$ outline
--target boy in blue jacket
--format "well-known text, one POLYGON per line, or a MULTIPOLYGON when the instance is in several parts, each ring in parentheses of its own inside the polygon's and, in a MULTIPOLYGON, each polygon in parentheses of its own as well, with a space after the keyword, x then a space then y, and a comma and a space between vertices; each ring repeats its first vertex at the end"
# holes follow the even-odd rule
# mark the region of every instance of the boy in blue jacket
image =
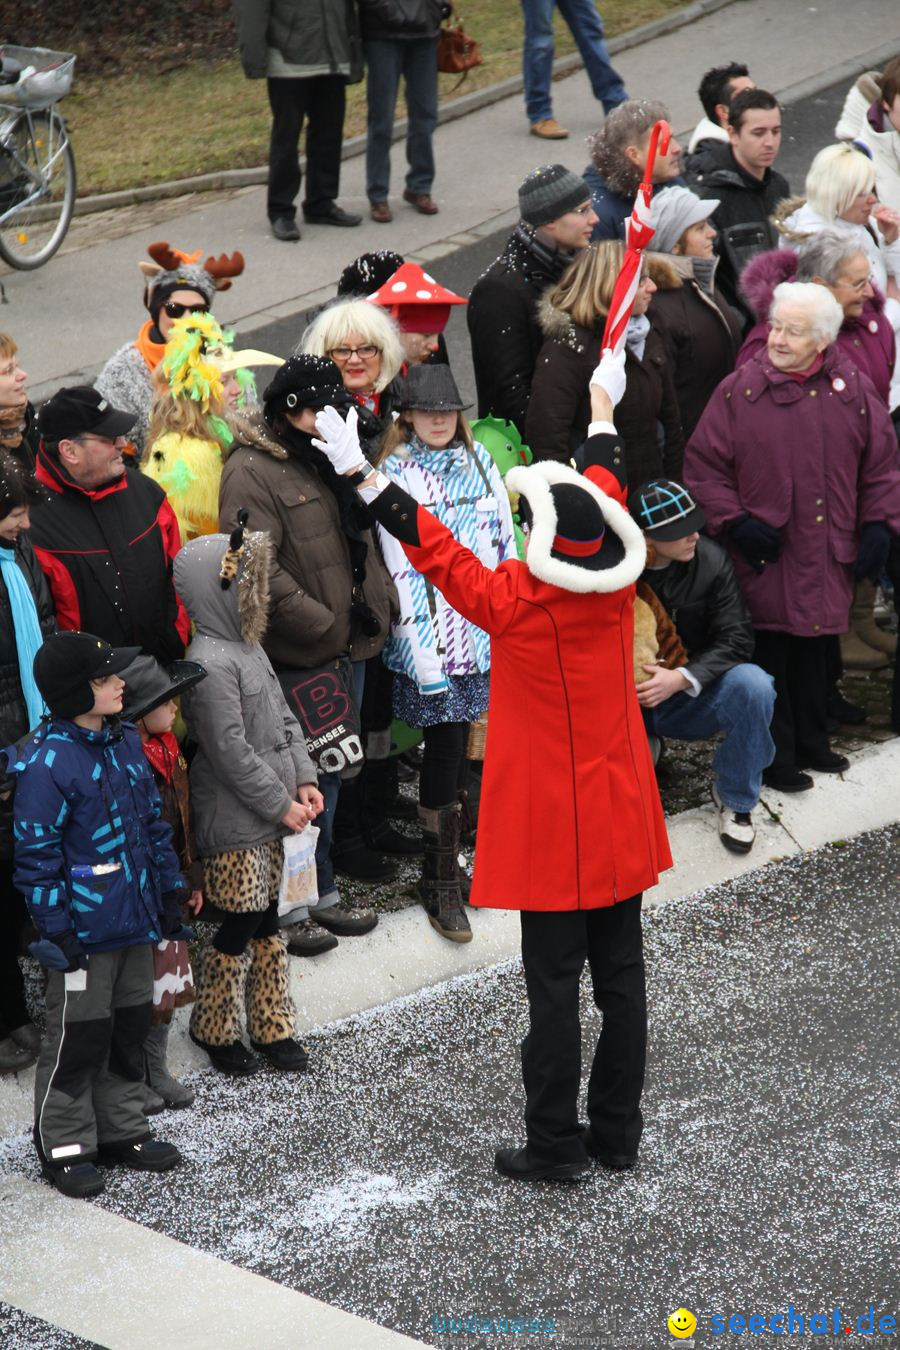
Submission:
POLYGON ((162 938, 185 937, 181 905, 188 892, 171 841, 171 827, 162 820, 159 796, 135 729, 119 722, 124 684, 118 673, 140 653, 137 648, 115 649, 91 634, 69 631, 49 637, 36 654, 33 675, 51 715, 9 760, 16 791, 13 805, 15 883, 25 898, 40 939, 30 950, 48 968, 46 1032, 36 1072, 34 1137, 44 1177, 66 1196, 97 1195, 104 1183, 96 1161, 161 1172, 182 1161, 177 1147, 152 1138, 142 1104, 142 1047, 150 1022, 154 945, 162 938))

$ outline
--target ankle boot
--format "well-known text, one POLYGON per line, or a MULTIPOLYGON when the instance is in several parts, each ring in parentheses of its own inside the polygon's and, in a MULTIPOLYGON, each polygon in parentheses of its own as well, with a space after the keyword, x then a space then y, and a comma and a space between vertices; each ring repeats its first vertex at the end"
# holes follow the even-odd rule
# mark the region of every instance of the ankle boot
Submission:
POLYGON ((191 1039, 208 1053, 214 1066, 225 1073, 242 1076, 256 1072, 260 1066, 241 1041, 244 994, 249 962, 246 954, 238 955, 224 953, 210 945, 203 954, 195 1004, 192 1008, 189 1028, 191 1039))
POLYGON ((360 882, 375 884, 394 880, 398 874, 397 866, 367 846, 362 829, 360 783, 359 776, 342 782, 336 806, 332 835, 331 852, 332 863, 336 871, 360 882))
MULTIPOLYGON (((391 798, 398 795, 396 777, 392 779, 387 760, 367 761, 358 777, 361 832, 366 845, 374 851, 397 856, 413 856, 422 854, 421 838, 407 835, 396 829, 389 820, 391 798)), ((414 805, 412 813, 417 814, 414 805)))
POLYGON ((170 1024, 162 1023, 151 1027, 145 1039, 143 1049, 146 1082, 154 1092, 162 1098, 166 1107, 177 1109, 187 1108, 193 1104, 195 1097, 194 1091, 174 1078, 169 1071, 167 1063, 167 1046, 170 1028, 170 1024))
POLYGON ((419 808, 424 850, 423 869, 421 879, 416 888, 417 896, 425 909, 431 924, 444 938, 461 943, 470 941, 472 936, 470 925, 464 911, 460 883, 458 856, 460 843, 461 807, 458 801, 441 808, 419 808))
POLYGON ((897 636, 881 629, 875 621, 874 610, 877 588, 868 578, 856 581, 853 604, 850 613, 850 622, 851 626, 863 643, 879 652, 891 657, 895 656, 897 649, 897 636))
POLYGON ((849 632, 840 636, 840 648, 842 665, 845 669, 864 670, 875 670, 883 668, 890 663, 887 655, 866 644, 853 627, 849 632))

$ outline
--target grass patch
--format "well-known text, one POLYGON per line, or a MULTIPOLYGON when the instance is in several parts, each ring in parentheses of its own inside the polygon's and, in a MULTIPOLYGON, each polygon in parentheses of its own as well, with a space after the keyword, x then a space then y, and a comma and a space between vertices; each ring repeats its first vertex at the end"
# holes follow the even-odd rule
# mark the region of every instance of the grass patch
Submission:
MULTIPOLYGON (((62 106, 69 122, 78 168, 79 196, 122 189, 228 168, 259 166, 267 161, 270 118, 264 81, 246 81, 237 59, 207 63, 194 62, 170 71, 108 75, 76 76, 73 91, 62 106)), ((522 19, 518 0, 480 0, 462 6, 467 30, 481 42, 485 60, 453 94, 456 76, 441 76, 442 103, 517 74, 521 67, 522 19)), ((689 0, 603 0, 602 11, 608 37, 684 8, 689 0)), ((345 135, 349 137, 365 131, 365 83, 349 87, 345 135)), ((575 49, 568 29, 557 15, 557 55, 575 49)))

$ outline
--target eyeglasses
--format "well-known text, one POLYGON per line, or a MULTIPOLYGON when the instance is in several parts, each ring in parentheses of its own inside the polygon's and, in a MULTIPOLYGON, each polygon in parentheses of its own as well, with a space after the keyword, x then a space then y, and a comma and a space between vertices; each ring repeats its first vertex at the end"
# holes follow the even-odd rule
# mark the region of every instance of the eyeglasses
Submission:
POLYGON ((380 348, 371 344, 365 344, 357 347, 341 346, 331 349, 328 354, 333 359, 340 362, 345 362, 355 355, 364 360, 368 360, 380 354, 380 348))
POLYGON ((167 301, 163 307, 167 316, 173 319, 177 319, 182 317, 186 314, 209 313, 209 304, 203 303, 186 305, 172 301, 167 301))
POLYGON ((855 282, 849 280, 845 277, 838 277, 837 282, 840 285, 858 295, 862 295, 870 283, 869 276, 863 279, 855 282))

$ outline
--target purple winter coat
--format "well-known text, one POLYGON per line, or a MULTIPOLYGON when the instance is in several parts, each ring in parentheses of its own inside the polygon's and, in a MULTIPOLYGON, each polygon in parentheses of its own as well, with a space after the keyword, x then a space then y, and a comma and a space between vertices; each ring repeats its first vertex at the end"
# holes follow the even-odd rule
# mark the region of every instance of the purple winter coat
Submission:
POLYGON ((846 632, 861 524, 885 521, 894 532, 900 531, 900 453, 890 416, 871 383, 834 344, 826 349, 821 369, 802 383, 775 369, 763 352, 720 382, 685 451, 684 480, 704 508, 710 533, 717 536, 746 513, 780 530, 781 556, 758 575, 738 550, 725 537, 755 627, 809 637, 846 632))
MULTIPOLYGON (((884 294, 873 284, 874 295, 867 303, 860 318, 845 318, 836 340, 837 345, 855 366, 868 376, 885 404, 889 405, 890 388, 895 359, 895 337, 892 325, 884 314, 884 294)), ((740 290, 749 307, 759 320, 749 331, 736 357, 736 368, 766 348, 768 335, 768 315, 775 286, 796 279, 797 253, 789 249, 779 249, 760 254, 749 262, 741 275, 740 290)))

